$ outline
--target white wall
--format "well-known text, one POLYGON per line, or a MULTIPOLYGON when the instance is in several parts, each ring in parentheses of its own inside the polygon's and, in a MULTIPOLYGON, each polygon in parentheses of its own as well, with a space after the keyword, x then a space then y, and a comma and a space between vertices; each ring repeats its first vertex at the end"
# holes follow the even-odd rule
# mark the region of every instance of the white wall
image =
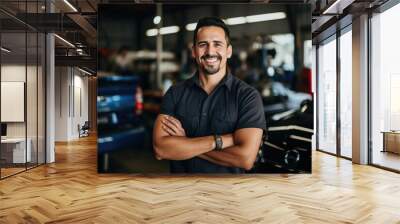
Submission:
POLYGON ((69 67, 56 67, 56 74, 55 113, 56 126, 55 141, 68 141, 79 138, 78 128, 78 124, 83 125, 85 121, 88 121, 88 78, 81 72, 75 68, 69 67))
MULTIPOLYGON (((1 81, 11 81, 26 82, 25 77, 26 73, 26 69, 25 64, 23 65, 14 64, 11 64, 7 65, 2 65, 1 68, 1 81)), ((25 137, 25 122, 7 122, 7 136, 10 137, 25 137)), ((28 97, 32 96, 36 96, 36 90, 34 93, 30 92, 26 93, 28 97)), ((31 73, 29 72, 35 68, 32 66, 28 66, 28 73, 31 73)), ((7 110, 7 108, 1 108, 1 110, 7 110)), ((30 120, 29 117, 28 120, 30 120)))
POLYGON ((76 137, 78 137, 78 130, 77 128, 78 124, 83 125, 85 121, 88 121, 88 80, 87 76, 80 76, 83 74, 78 71, 78 75, 76 74, 77 70, 74 70, 75 75, 74 76, 74 84, 73 82, 74 88, 73 96, 74 100, 74 106, 72 116, 73 114, 72 125, 72 135, 76 137))
POLYGON ((55 141, 68 141, 68 128, 69 106, 68 102, 69 98, 68 94, 69 90, 70 78, 69 73, 67 67, 56 67, 55 70, 55 141))

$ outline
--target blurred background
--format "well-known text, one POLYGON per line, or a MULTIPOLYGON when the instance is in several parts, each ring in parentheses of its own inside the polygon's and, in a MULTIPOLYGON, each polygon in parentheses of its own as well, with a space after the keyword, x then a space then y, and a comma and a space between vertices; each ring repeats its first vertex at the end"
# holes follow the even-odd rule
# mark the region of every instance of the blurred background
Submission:
POLYGON ((158 161, 154 157, 152 146, 152 129, 155 119, 159 112, 163 96, 170 86, 191 77, 197 68, 190 55, 193 35, 197 20, 206 16, 217 16, 224 20, 230 30, 233 49, 233 55, 228 62, 232 74, 253 86, 260 92, 263 100, 268 132, 254 168, 249 172, 266 173, 311 172, 311 137, 313 133, 313 116, 311 84, 311 54, 312 50, 311 35, 311 6, 307 4, 256 4, 178 5, 162 4, 112 5, 104 4, 98 6, 98 93, 97 102, 98 124, 98 172, 118 172, 169 173, 168 161, 158 161))

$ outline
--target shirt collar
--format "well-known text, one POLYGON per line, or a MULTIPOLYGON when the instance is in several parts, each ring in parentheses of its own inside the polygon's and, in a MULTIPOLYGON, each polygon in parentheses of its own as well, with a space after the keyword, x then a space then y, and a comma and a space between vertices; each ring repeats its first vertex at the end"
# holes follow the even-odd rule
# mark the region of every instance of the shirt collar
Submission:
MULTIPOLYGON (((232 83, 233 79, 232 74, 229 72, 227 72, 225 76, 223 78, 218 85, 225 85, 228 89, 230 91, 232 87, 232 83)), ((188 84, 191 86, 196 85, 199 87, 201 87, 199 79, 199 75, 198 72, 195 72, 193 76, 188 80, 188 84)))

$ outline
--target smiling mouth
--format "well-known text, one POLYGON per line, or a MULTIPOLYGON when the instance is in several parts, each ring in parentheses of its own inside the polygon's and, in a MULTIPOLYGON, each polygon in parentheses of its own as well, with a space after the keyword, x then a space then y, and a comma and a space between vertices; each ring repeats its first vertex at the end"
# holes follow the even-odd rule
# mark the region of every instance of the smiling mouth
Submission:
POLYGON ((211 58, 207 58, 204 60, 208 63, 214 63, 218 61, 219 60, 215 57, 211 58))
POLYGON ((212 57, 208 56, 209 57, 205 56, 207 57, 203 57, 203 60, 208 64, 212 64, 216 63, 219 59, 217 56, 210 56, 212 57))

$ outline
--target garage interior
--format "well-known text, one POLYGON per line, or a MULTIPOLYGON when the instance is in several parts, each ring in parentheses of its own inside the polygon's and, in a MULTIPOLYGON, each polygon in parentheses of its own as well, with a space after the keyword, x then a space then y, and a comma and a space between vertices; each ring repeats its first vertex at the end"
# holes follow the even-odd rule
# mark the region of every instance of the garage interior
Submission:
MULTIPOLYGON (((189 77, 192 71, 187 49, 193 33, 186 27, 202 14, 231 18, 259 14, 250 7, 226 6, 231 1, 220 1, 221 5, 213 5, 213 1, 191 1, 196 7, 173 1, 181 6, 169 6, 170 1, 85 0, 4 0, 0 4, 1 127, 0 168, 0 223, 75 223, 84 222, 107 223, 216 223, 396 223, 400 221, 398 196, 400 164, 398 129, 398 104, 394 97, 399 89, 398 69, 389 57, 399 48, 399 44, 384 37, 399 35, 394 23, 400 11, 398 1, 388 0, 301 0, 238 1, 241 3, 261 4, 259 11, 269 7, 285 13, 286 19, 257 23, 246 31, 243 24, 231 25, 234 46, 237 50, 237 61, 230 64, 242 78, 253 82, 249 67, 244 68, 243 62, 256 62, 258 57, 268 61, 267 65, 259 65, 258 76, 269 75, 278 88, 270 83, 263 94, 281 90, 286 94, 266 99, 278 102, 265 109, 270 121, 285 112, 301 110, 301 101, 290 107, 290 93, 303 100, 311 100, 311 121, 314 134, 310 137, 311 173, 300 169, 298 164, 277 160, 263 162, 271 174, 221 175, 189 175, 171 176, 163 173, 167 168, 166 163, 151 163, 151 154, 121 151, 105 155, 98 152, 98 145, 110 139, 102 131, 105 127, 113 129, 104 121, 113 117, 100 112, 102 76, 110 72, 124 74, 147 71, 147 78, 141 82, 141 104, 135 106, 145 117, 144 130, 148 131, 159 108, 163 94, 170 85, 189 77), (311 12, 305 21, 294 18, 296 4, 307 4, 311 12), (124 15, 118 12, 127 5, 134 5, 133 29, 124 20, 124 15), (181 29, 176 33, 154 36, 150 29, 176 25, 181 29), (99 174, 99 163, 106 172, 99 174), (119 21, 119 27, 113 26, 111 22, 119 21), (274 27, 264 32, 262 26, 274 27), (109 11, 100 14, 106 5, 109 11), (135 167, 125 161, 135 161, 135 167)), ((144 133, 144 144, 150 144, 149 135, 144 133)))

